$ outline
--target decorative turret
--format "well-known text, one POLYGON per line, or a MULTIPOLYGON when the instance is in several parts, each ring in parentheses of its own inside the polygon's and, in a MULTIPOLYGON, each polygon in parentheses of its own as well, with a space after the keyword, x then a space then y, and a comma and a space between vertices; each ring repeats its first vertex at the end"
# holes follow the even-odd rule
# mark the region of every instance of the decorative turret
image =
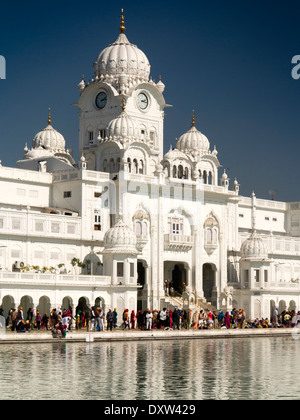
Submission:
POLYGON ((252 200, 252 232, 250 237, 242 244, 241 249, 241 258, 244 260, 264 260, 268 258, 268 252, 266 247, 261 237, 257 234, 256 227, 256 197, 254 191, 251 196, 252 200))

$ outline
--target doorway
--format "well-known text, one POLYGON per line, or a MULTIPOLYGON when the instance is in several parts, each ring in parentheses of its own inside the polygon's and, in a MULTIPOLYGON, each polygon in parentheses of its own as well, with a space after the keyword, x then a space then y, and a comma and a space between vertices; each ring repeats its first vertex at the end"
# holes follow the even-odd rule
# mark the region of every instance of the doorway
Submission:
POLYGON ((211 264, 204 264, 203 267, 203 288, 204 296, 207 301, 212 303, 213 299, 213 292, 216 286, 216 267, 211 264))

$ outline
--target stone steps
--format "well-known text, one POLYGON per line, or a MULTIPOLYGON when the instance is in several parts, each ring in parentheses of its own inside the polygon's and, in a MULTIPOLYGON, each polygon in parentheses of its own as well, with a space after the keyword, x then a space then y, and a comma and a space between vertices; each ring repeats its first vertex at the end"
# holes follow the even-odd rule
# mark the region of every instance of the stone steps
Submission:
POLYGON ((208 310, 214 312, 218 311, 217 310, 217 309, 211 305, 211 303, 204 301, 206 300, 198 299, 197 304, 192 305, 191 304, 189 308, 185 308, 183 304, 183 298, 178 296, 175 297, 167 296, 162 300, 162 307, 166 306, 167 307, 171 310, 175 310, 175 308, 184 309, 189 309, 193 311, 193 312, 197 311, 199 312, 202 310, 208 310))

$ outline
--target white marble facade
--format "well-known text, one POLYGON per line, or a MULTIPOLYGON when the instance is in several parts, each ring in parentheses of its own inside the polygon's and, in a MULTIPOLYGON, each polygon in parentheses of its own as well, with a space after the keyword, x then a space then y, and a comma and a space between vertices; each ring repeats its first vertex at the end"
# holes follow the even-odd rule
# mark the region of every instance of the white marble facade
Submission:
POLYGON ((26 144, 23 157, 14 168, 0 166, 0 301, 5 313, 11 306, 38 307, 44 312, 54 307, 70 306, 74 312, 79 302, 93 305, 100 302, 105 308, 130 309, 160 308, 164 301, 164 281, 171 280, 174 290, 181 293, 184 287, 196 299, 204 299, 220 309, 245 308, 249 318, 270 317, 273 307, 300 309, 300 203, 287 203, 256 199, 254 192, 251 198, 241 196, 238 180, 231 181, 226 173, 220 170, 221 165, 216 147, 211 147, 209 140, 196 126, 194 115, 189 129, 180 137, 176 146, 164 154, 164 112, 168 106, 164 97, 165 86, 161 79, 156 84, 149 75, 151 67, 146 55, 127 39, 122 16, 120 34, 115 42, 102 51, 95 62, 93 79, 87 84, 83 77, 78 86, 80 93, 77 105, 79 113, 79 164, 75 163, 70 150, 65 150, 65 138, 54 129, 49 112, 47 127, 34 137, 31 150, 26 144))

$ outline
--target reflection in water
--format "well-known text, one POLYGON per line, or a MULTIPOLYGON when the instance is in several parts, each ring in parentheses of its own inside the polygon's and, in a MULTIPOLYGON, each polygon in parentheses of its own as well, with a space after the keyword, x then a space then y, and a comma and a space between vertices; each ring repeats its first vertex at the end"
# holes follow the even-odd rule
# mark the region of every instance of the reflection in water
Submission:
POLYGON ((0 399, 65 399, 144 400, 157 400, 246 399, 272 399, 276 398, 299 399, 300 393, 300 385, 298 381, 300 370, 297 357, 300 347, 300 341, 277 338, 256 338, 252 339, 212 340, 193 340, 157 342, 141 342, 77 344, 61 343, 34 345, 0 345, 0 399))

